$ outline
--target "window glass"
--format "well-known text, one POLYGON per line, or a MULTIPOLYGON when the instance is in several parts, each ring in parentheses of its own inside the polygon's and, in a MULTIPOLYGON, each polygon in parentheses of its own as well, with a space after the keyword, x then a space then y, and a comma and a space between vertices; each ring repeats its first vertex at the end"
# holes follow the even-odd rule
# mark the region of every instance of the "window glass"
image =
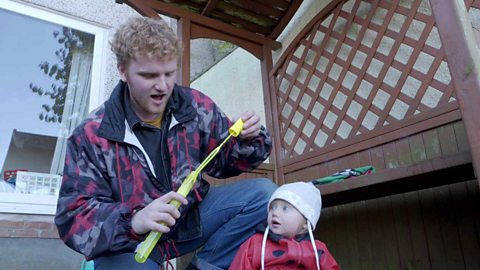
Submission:
POLYGON ((10 2, 0 4, 0 57, 2 61, 0 68, 0 105, 3 112, 0 116, 0 192, 0 213, 3 209, 1 203, 9 200, 8 193, 24 196, 29 203, 47 196, 55 198, 58 194, 65 155, 65 143, 68 136, 91 108, 92 103, 90 99, 93 80, 98 80, 98 76, 92 76, 95 58, 98 53, 99 43, 103 43, 102 29, 91 31, 92 27, 82 22, 75 22, 70 18, 66 19, 57 14, 51 14, 46 11, 10 2))

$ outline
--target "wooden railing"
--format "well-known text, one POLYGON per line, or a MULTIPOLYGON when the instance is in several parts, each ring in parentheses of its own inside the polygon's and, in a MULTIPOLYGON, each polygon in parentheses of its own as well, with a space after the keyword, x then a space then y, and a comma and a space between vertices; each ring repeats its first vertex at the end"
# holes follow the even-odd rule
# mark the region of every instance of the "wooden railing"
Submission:
MULTIPOLYGON (((275 134, 280 138, 276 148, 279 183, 319 178, 343 169, 369 165, 377 166, 380 171, 388 171, 352 184, 339 185, 333 184, 322 189, 329 194, 395 180, 471 163, 469 148, 446 57, 431 8, 428 1, 415 0, 407 1, 351 1, 333 1, 306 27, 276 64, 270 74, 277 99, 272 102, 279 114, 274 121, 275 134)), ((478 1, 466 0, 467 8, 478 8, 478 1)))

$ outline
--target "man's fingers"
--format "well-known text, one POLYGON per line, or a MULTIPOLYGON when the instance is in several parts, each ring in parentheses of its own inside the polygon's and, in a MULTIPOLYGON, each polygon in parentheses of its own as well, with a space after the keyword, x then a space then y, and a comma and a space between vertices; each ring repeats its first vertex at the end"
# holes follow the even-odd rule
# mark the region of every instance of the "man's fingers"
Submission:
POLYGON ((163 217, 162 214, 167 214, 173 218, 175 219, 180 217, 180 213, 176 207, 172 205, 163 203, 161 204, 152 205, 152 206, 149 212, 149 219, 158 220, 163 217))
POLYGON ((151 219, 150 220, 154 221, 156 223, 160 223, 165 226, 171 227, 172 226, 176 223, 176 217, 166 212, 162 212, 164 213, 157 213, 153 214, 151 219))
POLYGON ((260 125, 260 120, 259 116, 255 115, 254 117, 250 118, 248 122, 244 125, 244 129, 250 131, 256 131, 260 129, 261 123, 260 125))
POLYGON ((240 134, 240 139, 250 139, 258 135, 260 132, 261 127, 260 118, 255 112, 251 111, 245 111, 241 116, 241 117, 244 122, 243 129, 241 133, 240 134))
POLYGON ((154 221, 147 223, 147 227, 149 227, 150 231, 154 231, 158 232, 167 233, 170 231, 170 227, 173 225, 166 225, 166 223, 162 222, 152 222, 154 221))
POLYGON ((241 117, 244 122, 248 121, 251 117, 255 115, 255 112, 253 111, 244 111, 246 112, 242 113, 241 117))
POLYGON ((156 199, 155 201, 166 204, 170 202, 172 200, 176 200, 185 205, 189 203, 188 202, 185 197, 184 197, 178 193, 173 191, 170 191, 170 192, 156 199))
POLYGON ((169 231, 168 227, 173 226, 178 218, 180 217, 180 213, 178 209, 174 205, 168 204, 173 200, 178 201, 183 204, 187 204, 188 202, 185 197, 176 192, 171 191, 155 200, 134 215, 132 219, 132 227, 135 232, 141 234, 147 232, 151 230, 162 232, 167 232, 169 231))

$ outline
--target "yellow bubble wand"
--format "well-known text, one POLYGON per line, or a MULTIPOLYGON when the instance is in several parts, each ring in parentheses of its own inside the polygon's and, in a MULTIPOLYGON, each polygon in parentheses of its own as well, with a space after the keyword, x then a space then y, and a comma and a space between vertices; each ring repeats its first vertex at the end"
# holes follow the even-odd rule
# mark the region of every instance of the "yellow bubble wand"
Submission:
MULTIPOLYGON (((232 136, 237 137, 243 129, 243 121, 240 117, 229 129, 229 136, 223 140, 221 144, 214 149, 206 158, 194 171, 190 172, 179 188, 177 192, 178 193, 183 196, 186 197, 191 190, 197 178, 200 173, 204 168, 218 153, 222 147, 232 136)), ((144 263, 161 237, 163 232, 157 232, 151 231, 145 240, 138 245, 135 256, 135 260, 139 263, 144 263)), ((181 204, 178 200, 171 200, 169 204, 179 208, 181 204)), ((166 225, 163 221, 162 225, 166 225)))

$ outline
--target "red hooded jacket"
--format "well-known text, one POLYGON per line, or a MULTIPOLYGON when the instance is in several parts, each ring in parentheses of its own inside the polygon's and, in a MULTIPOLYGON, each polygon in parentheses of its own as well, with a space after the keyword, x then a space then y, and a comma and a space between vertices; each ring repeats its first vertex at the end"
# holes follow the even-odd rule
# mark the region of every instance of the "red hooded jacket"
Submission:
MULTIPOLYGON (((272 270, 317 269, 315 255, 311 241, 307 235, 293 239, 288 239, 277 235, 277 240, 270 233, 266 243, 265 258, 265 270, 272 270)), ((243 243, 229 269, 232 270, 256 270, 261 269, 262 240, 263 238, 263 233, 257 233, 243 243)), ((335 270, 340 269, 335 260, 328 250, 325 244, 321 241, 315 240, 321 270, 335 270)))

